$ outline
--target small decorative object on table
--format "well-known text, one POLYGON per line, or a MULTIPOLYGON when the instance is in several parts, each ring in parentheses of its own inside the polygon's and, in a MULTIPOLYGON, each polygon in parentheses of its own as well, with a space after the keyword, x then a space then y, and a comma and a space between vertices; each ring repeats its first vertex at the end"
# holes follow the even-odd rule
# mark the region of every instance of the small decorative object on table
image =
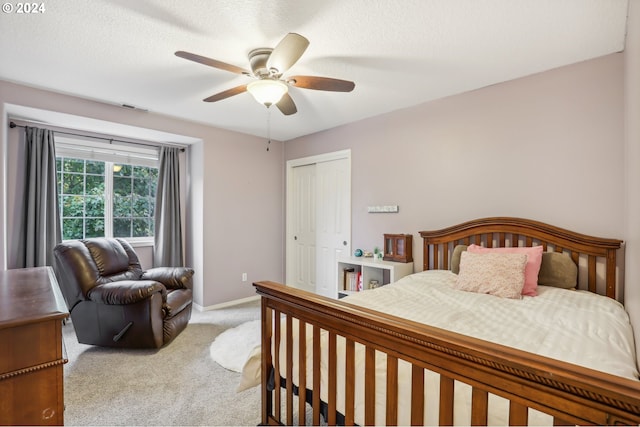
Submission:
POLYGON ((382 260, 383 256, 383 254, 379 247, 375 246, 373 252, 374 261, 377 261, 382 260))
POLYGON ((360 249, 356 249, 354 252, 354 256, 357 257, 361 257, 363 255, 363 251, 360 249))
POLYGON ((412 234, 384 234, 384 260, 407 263, 413 261, 412 256, 412 234))

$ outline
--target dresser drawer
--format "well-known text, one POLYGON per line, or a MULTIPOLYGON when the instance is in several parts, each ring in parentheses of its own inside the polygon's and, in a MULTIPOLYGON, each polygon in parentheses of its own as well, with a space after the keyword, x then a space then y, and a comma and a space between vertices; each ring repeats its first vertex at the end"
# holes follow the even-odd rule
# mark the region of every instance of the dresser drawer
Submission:
POLYGON ((10 372, 54 361, 62 358, 61 335, 61 320, 54 319, 46 321, 0 329, 0 375, 10 372))
POLYGON ((17 375, 0 381, 0 425, 60 425, 64 424, 63 383, 63 365, 60 364, 17 375))

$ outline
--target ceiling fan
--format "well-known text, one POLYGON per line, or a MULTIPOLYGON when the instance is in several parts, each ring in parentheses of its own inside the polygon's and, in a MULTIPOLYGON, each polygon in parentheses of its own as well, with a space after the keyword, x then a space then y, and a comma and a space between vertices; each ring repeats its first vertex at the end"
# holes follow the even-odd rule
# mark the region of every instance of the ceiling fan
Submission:
POLYGON ((234 73, 256 77, 254 81, 218 93, 204 99, 205 102, 216 102, 247 91, 259 102, 269 107, 274 104, 284 115, 290 115, 297 112, 296 106, 288 91, 289 86, 316 90, 342 92, 351 92, 355 86, 354 82, 326 77, 308 76, 292 76, 283 78, 283 74, 298 61, 309 45, 309 41, 304 37, 296 33, 289 33, 273 48, 259 48, 251 50, 248 55, 251 71, 220 61, 184 51, 176 51, 175 56, 234 73))

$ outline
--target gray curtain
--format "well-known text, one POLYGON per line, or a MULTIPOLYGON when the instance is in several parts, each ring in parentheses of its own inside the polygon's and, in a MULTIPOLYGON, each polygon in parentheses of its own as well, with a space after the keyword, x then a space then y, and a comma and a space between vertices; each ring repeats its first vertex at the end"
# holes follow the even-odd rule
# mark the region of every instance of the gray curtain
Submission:
POLYGON ((49 130, 26 126, 25 131, 26 138, 24 172, 24 193, 22 215, 20 226, 17 261, 18 267, 32 267, 52 265, 53 257, 53 249, 55 245, 61 242, 61 228, 59 220, 54 133, 49 130))
POLYGON ((183 260, 180 202, 179 148, 162 147, 160 153, 160 164, 156 198, 155 223, 155 231, 154 235, 155 243, 153 263, 155 267, 163 266, 176 267, 184 265, 183 260))

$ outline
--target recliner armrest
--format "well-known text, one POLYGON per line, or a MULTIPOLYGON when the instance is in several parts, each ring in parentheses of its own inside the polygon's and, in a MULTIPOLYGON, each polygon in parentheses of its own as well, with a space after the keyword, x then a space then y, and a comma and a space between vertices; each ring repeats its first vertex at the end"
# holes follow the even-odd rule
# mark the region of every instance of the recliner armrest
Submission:
POLYGON ((193 283, 192 278, 194 274, 194 270, 192 268, 184 267, 157 267, 144 271, 141 278, 144 280, 154 280, 160 282, 168 289, 193 289, 193 283))
POLYGON ((111 305, 121 305, 132 304, 146 299, 155 293, 161 293, 163 301, 166 301, 167 290, 161 283, 151 280, 126 280, 106 283, 95 286, 88 293, 88 298, 93 302, 111 305))

